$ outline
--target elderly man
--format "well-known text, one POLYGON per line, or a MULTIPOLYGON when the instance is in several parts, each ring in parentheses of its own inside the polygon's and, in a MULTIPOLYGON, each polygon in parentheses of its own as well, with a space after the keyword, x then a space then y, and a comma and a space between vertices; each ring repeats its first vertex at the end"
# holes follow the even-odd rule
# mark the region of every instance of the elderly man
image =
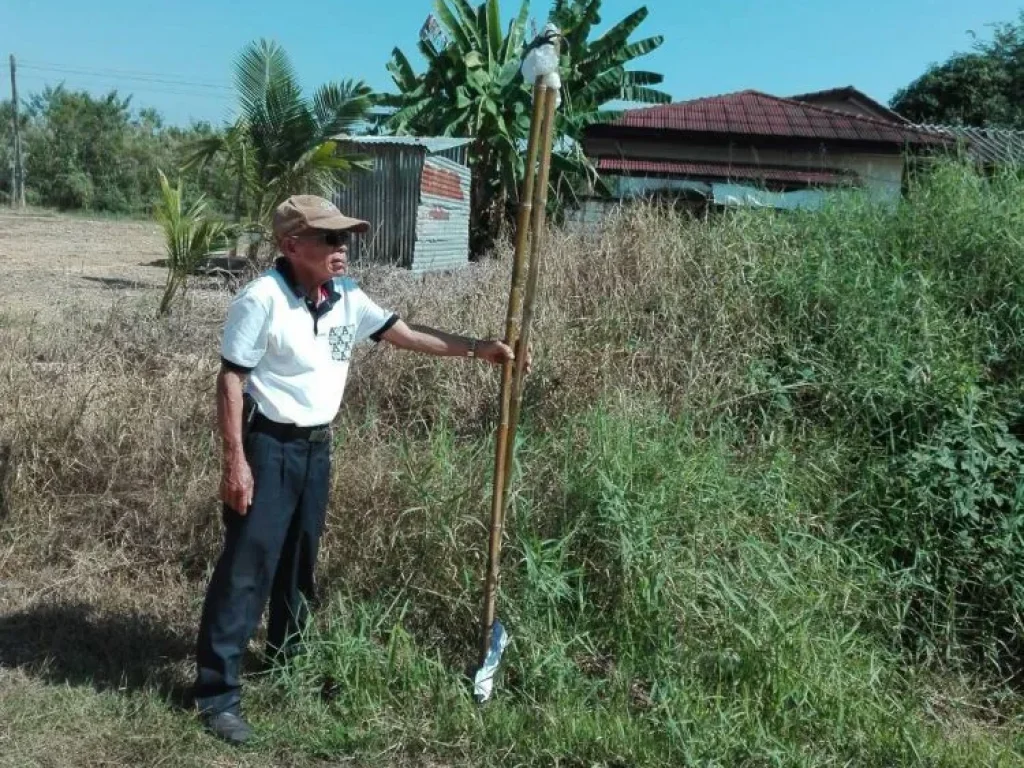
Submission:
POLYGON ((198 636, 195 700, 207 729, 235 745, 246 742, 253 734, 240 712, 240 666, 244 650, 269 599, 267 650, 272 657, 288 657, 305 622, 314 593, 314 572, 329 490, 331 437, 330 424, 340 408, 353 346, 364 339, 384 340, 400 348, 441 356, 475 357, 496 365, 512 358, 512 350, 501 341, 467 338, 424 327, 410 326, 372 301, 346 274, 348 238, 369 228, 367 222, 346 217, 329 200, 300 194, 285 201, 274 212, 273 229, 281 255, 273 267, 247 285, 231 303, 224 329, 216 398, 223 453, 221 489, 226 539, 206 594, 198 636))

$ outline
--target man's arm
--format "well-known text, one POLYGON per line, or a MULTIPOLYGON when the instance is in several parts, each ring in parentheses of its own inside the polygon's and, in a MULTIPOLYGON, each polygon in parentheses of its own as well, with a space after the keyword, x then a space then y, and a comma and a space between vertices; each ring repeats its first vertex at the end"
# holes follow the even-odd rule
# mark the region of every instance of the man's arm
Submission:
POLYGON ((416 351, 437 356, 468 356, 472 349, 474 356, 496 365, 514 359, 514 352, 501 340, 478 340, 468 337, 453 335, 430 327, 418 325, 409 325, 399 319, 381 337, 392 345, 405 350, 416 351))
POLYGON ((252 501, 253 487, 252 474, 244 453, 242 434, 244 374, 222 365, 217 380, 217 411, 222 443, 222 476, 220 494, 222 501, 241 515, 245 515, 252 501))

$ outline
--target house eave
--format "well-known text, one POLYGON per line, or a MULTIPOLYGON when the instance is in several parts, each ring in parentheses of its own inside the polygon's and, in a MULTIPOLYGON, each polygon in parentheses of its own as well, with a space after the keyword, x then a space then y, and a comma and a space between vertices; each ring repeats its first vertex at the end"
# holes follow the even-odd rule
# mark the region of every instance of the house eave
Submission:
POLYGON ((900 155, 911 149, 918 149, 928 145, 921 142, 905 142, 837 138, 831 139, 796 136, 765 135, 710 131, 699 131, 614 125, 610 124, 594 124, 584 129, 582 143, 586 153, 589 140, 636 140, 664 144, 707 144, 753 146, 768 148, 789 149, 818 151, 823 147, 845 150, 857 150, 874 153, 900 155))

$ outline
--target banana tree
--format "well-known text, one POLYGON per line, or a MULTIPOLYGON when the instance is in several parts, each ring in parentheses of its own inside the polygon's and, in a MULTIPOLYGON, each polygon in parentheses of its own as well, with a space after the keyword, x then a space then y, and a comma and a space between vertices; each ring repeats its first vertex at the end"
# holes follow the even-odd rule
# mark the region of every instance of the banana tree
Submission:
POLYGON ((672 99, 669 94, 651 87, 663 83, 663 75, 648 71, 626 70, 627 65, 659 48, 665 40, 662 36, 651 36, 632 43, 628 40, 650 14, 645 6, 640 7, 615 24, 598 38, 592 39, 595 26, 600 24, 601 0, 555 0, 551 12, 552 21, 563 31, 561 66, 564 104, 559 112, 561 138, 553 162, 551 181, 557 199, 563 202, 574 196, 581 187, 602 186, 593 168, 583 155, 579 141, 586 126, 598 122, 609 122, 621 116, 621 111, 609 109, 605 106, 616 101, 649 104, 669 103, 672 99))
MULTIPOLYGON (((474 9, 466 0, 434 0, 434 13, 449 42, 441 47, 425 37, 418 45, 427 65, 424 73, 416 73, 402 50, 395 48, 388 69, 399 92, 385 101, 398 109, 390 123, 395 132, 467 136, 474 138, 470 155, 473 168, 473 230, 470 244, 477 255, 490 248, 508 209, 506 203, 515 197, 523 171, 522 154, 529 128, 530 86, 519 75, 529 11, 529 0, 522 0, 517 14, 503 31, 499 0, 486 0, 474 9)), ((564 194, 593 174, 577 143, 586 124, 615 116, 603 106, 616 100, 658 103, 670 100, 668 95, 648 87, 662 82, 660 74, 626 71, 627 63, 659 47, 663 38, 653 37, 631 44, 627 40, 647 15, 646 8, 635 11, 595 41, 589 41, 595 24, 599 22, 600 0, 555 0, 551 17, 566 37, 561 64, 564 102, 556 126, 556 150, 552 160, 552 177, 556 191, 564 194)))
MULTIPOLYGON (((245 217, 250 229, 266 235, 274 208, 291 194, 310 193, 330 196, 334 187, 348 172, 368 166, 362 157, 341 155, 332 137, 342 133, 351 133, 366 120, 375 101, 371 88, 361 81, 347 80, 320 86, 310 99, 304 96, 289 58, 283 48, 273 42, 262 40, 249 44, 241 53, 235 64, 235 84, 239 99, 239 119, 222 133, 197 143, 185 164, 186 169, 223 157, 236 177, 236 220, 245 217)), ((249 254, 254 255, 258 240, 249 254)))
POLYGON ((530 0, 522 0, 518 14, 503 32, 499 0, 487 0, 475 9, 464 0, 435 0, 435 14, 451 42, 440 50, 431 39, 421 38, 418 48, 428 64, 423 74, 416 74, 404 53, 395 47, 388 68, 400 93, 387 101, 398 109, 389 122, 395 132, 473 137, 469 158, 473 169, 472 205, 473 211, 472 251, 479 253, 493 243, 508 198, 523 173, 520 143, 529 131, 530 97, 519 73, 530 0))

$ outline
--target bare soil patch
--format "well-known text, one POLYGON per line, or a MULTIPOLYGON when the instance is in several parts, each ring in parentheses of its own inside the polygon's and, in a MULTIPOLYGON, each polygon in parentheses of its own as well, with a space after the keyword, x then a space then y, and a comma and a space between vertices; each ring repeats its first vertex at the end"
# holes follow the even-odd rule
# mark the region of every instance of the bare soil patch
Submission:
MULTIPOLYGON (((90 219, 44 211, 17 212, 0 209, 0 262, 3 266, 4 278, 0 283, 0 308, 9 315, 32 316, 38 321, 46 322, 54 319, 54 307, 78 307, 90 312, 103 312, 119 302, 156 304, 166 276, 162 235, 155 221, 90 219)), ((220 286, 217 280, 197 281, 191 286, 198 293, 215 294, 214 301, 223 302, 220 286)))

